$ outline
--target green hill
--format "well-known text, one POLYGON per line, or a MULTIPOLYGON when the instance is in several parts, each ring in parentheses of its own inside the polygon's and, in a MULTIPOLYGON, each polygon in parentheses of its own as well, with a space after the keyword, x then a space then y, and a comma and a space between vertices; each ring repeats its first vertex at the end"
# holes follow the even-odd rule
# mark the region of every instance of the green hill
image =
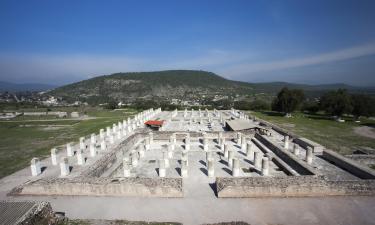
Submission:
POLYGON ((331 85, 312 85, 294 84, 281 82, 261 83, 251 83, 228 80, 213 73, 204 71, 186 70, 168 70, 170 71, 146 72, 117 73, 110 75, 100 76, 57 88, 47 93, 56 97, 60 97, 71 102, 76 100, 85 101, 91 103, 103 103, 112 100, 127 102, 131 102, 139 98, 167 99, 176 98, 191 99, 217 95, 227 95, 227 96, 260 94, 271 95, 275 95, 282 87, 299 88, 305 90, 308 95, 313 96, 318 95, 328 90, 338 88, 342 86, 354 90, 354 87, 339 84, 331 85))

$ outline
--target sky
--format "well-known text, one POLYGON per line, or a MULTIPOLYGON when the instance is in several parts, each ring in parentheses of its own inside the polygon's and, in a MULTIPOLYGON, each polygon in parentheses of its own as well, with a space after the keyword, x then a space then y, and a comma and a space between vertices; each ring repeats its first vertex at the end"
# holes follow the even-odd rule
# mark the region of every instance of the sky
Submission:
POLYGON ((251 82, 263 82, 278 81, 313 84, 344 83, 359 86, 375 86, 375 0, 369 0, 243 0, 193 0, 185 1, 179 0, 141 1, 112 0, 100 1, 66 0, 62 1, 52 0, 0 0, 0 80, 17 83, 41 83, 61 85, 97 76, 119 72, 150 71, 178 69, 190 69, 210 71, 229 79, 251 82))

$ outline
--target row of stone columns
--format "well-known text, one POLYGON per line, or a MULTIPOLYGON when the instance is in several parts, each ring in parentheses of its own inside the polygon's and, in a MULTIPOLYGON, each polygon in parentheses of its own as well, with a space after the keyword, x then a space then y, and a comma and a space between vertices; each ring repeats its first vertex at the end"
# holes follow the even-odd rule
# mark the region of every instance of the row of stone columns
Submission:
MULTIPOLYGON (((311 164, 312 164, 313 158, 313 150, 312 148, 308 146, 306 150, 305 159, 306 163, 311 164)), ((296 143, 294 143, 292 153, 293 151, 294 155, 299 156, 300 154, 300 146, 296 143)), ((290 145, 289 147, 290 142, 289 137, 288 135, 284 136, 284 145, 283 147, 287 150, 289 150, 290 145)))
MULTIPOLYGON (((137 127, 142 125, 148 119, 157 113, 161 112, 161 108, 157 109, 158 110, 149 109, 135 115, 134 119, 123 120, 123 122, 119 122, 111 127, 106 127, 106 134, 104 129, 100 129, 99 133, 100 143, 100 149, 103 151, 107 149, 107 140, 111 144, 115 144, 115 139, 120 140, 124 136, 125 136, 137 127)), ((65 157, 64 156, 60 162, 61 176, 65 176, 69 174, 69 162, 68 157, 72 157, 74 154, 73 147, 71 143, 66 144, 66 153, 67 157, 65 157)), ((86 141, 84 137, 81 137, 79 140, 78 148, 76 152, 77 162, 78 165, 82 165, 85 163, 84 152, 86 148, 86 141)), ((89 153, 91 157, 95 157, 97 154, 97 147, 98 143, 96 134, 91 134, 89 144, 89 153)), ((39 158, 33 158, 31 161, 31 170, 32 176, 38 176, 41 172, 41 164, 39 158)), ((57 150, 56 148, 51 148, 51 159, 52 165, 56 166, 58 165, 57 150)))

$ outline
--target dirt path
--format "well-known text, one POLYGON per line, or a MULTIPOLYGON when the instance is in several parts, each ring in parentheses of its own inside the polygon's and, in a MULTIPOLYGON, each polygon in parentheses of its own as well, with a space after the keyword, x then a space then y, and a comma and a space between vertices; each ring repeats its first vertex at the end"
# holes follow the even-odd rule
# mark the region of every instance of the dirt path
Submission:
POLYGON ((358 135, 370 138, 375 139, 375 129, 371 127, 367 126, 361 126, 357 127, 352 128, 354 129, 354 133, 358 134, 358 135))

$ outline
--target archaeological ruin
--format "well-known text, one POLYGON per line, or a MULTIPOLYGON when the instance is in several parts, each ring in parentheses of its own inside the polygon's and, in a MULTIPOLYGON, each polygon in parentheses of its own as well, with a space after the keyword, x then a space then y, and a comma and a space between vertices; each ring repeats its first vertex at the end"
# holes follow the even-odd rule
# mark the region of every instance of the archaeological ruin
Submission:
POLYGON ((77 143, 71 143, 51 149, 51 157, 43 160, 36 158, 31 159, 30 171, 25 182, 13 188, 7 195, 12 196, 122 196, 184 198, 184 189, 199 181, 210 187, 216 198, 285 197, 355 195, 375 195, 375 171, 353 160, 338 154, 313 141, 287 132, 274 125, 234 109, 225 111, 213 110, 203 110, 163 111, 159 108, 147 110, 138 114, 134 118, 120 121, 112 126, 101 129, 96 133, 86 137, 81 137, 77 143))

